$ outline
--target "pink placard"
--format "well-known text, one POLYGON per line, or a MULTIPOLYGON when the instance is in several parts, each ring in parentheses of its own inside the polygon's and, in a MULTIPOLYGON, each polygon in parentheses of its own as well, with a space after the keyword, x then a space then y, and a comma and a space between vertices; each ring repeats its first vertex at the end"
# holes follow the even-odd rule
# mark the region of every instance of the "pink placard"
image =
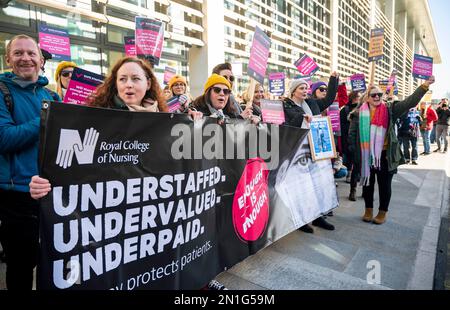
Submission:
POLYGON ((282 101, 276 100, 267 100, 263 99, 262 101, 261 99, 261 107, 263 122, 268 123, 279 125, 283 124, 285 121, 285 116, 282 101))
POLYGON ((72 77, 69 83, 67 91, 63 101, 67 103, 78 104, 85 104, 89 96, 94 92, 98 85, 102 83, 104 78, 100 75, 79 68, 75 68, 73 72, 72 77))
POLYGON ((320 69, 319 68, 319 67, 315 61, 310 57, 306 54, 303 54, 301 58, 296 61, 294 65, 295 65, 302 76, 311 76, 320 69))
POLYGON ((71 61, 70 41, 69 36, 67 30, 61 29, 56 28, 45 25, 40 25, 39 32, 39 48, 43 49, 52 54, 52 59, 56 60, 65 61, 71 61))
POLYGON ((167 85, 172 77, 176 75, 176 69, 169 67, 165 67, 164 76, 164 84, 166 84, 167 85))
POLYGON ((250 52, 250 57, 248 67, 248 75, 253 78, 261 84, 265 83, 264 82, 270 50, 271 41, 269 37, 258 27, 256 27, 252 45, 250 52))
POLYGON ((341 131, 340 120, 340 114, 339 103, 340 102, 336 101, 328 108, 327 114, 330 118, 331 123, 333 132, 339 132, 341 131))
POLYGON ((413 71, 413 76, 420 79, 427 79, 431 76, 433 75, 433 58, 425 56, 419 54, 415 54, 414 56, 413 71))
POLYGON ((128 37, 124 37, 125 45, 125 52, 126 56, 128 56, 132 57, 138 55, 136 54, 135 37, 133 36, 126 36, 128 37))
POLYGON ((137 56, 152 56, 156 65, 158 65, 161 57, 163 47, 164 37, 164 23, 160 21, 148 18, 142 17, 136 17, 135 42, 136 46, 136 50, 137 56))

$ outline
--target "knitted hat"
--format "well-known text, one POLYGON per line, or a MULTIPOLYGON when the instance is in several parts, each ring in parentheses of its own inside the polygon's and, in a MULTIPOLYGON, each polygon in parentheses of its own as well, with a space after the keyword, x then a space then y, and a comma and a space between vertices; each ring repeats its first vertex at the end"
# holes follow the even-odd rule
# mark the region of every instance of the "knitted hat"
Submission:
POLYGON ((206 82, 206 84, 204 86, 204 94, 206 93, 208 89, 217 84, 221 84, 225 85, 230 89, 232 88, 231 85, 227 79, 217 74, 212 74, 208 79, 206 82))
POLYGON ((289 85, 289 96, 293 96, 292 95, 299 86, 305 84, 305 85, 309 85, 307 81, 303 79, 294 79, 296 80, 292 80, 289 85))
POLYGON ((175 75, 170 79, 168 85, 170 90, 171 88, 172 90, 172 86, 177 83, 182 83, 186 86, 187 86, 187 82, 185 77, 179 75, 175 75))
POLYGON ((314 95, 317 89, 321 87, 322 86, 328 87, 327 86, 327 84, 321 81, 317 82, 313 84, 312 83, 311 89, 311 93, 314 95))
POLYGON ((59 80, 60 72, 66 68, 71 67, 75 68, 78 66, 73 62, 67 61, 63 61, 61 62, 60 62, 56 69, 55 74, 55 80, 59 80))

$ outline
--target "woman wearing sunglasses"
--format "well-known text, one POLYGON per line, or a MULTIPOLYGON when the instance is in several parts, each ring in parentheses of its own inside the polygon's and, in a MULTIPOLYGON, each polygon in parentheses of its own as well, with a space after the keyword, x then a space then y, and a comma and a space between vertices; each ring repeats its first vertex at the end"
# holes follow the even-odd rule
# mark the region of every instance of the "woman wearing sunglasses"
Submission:
POLYGON ((393 176, 397 171, 397 167, 404 162, 395 130, 395 123, 399 117, 418 104, 423 96, 428 92, 430 85, 435 82, 433 75, 411 95, 404 100, 393 105, 384 102, 382 90, 377 86, 372 85, 368 87, 367 93, 362 103, 355 111, 350 114, 349 145, 349 151, 353 152, 354 165, 361 168, 360 176, 365 204, 365 211, 362 220, 366 222, 372 222, 379 225, 385 223, 391 196, 391 188, 393 176), (373 219, 373 209, 375 178, 376 176, 379 189, 379 213, 373 219))
POLYGON ((74 62, 64 61, 57 66, 55 73, 56 87, 56 91, 59 96, 63 100, 65 95, 67 91, 68 86, 72 76, 73 71, 77 66, 74 62))
POLYGON ((204 94, 194 100, 192 107, 201 112, 206 116, 212 116, 221 119, 240 118, 240 116, 230 101, 231 89, 231 85, 227 79, 217 74, 212 74, 208 79, 204 87, 204 94))
POLYGON ((321 100, 326 98, 328 87, 327 89, 327 84, 321 81, 320 81, 311 85, 311 97, 312 99, 321 100))
POLYGON ((188 107, 191 102, 191 97, 187 91, 187 82, 185 77, 178 75, 174 75, 170 80, 168 84, 171 95, 168 100, 168 105, 172 100, 176 100, 180 103, 180 107, 178 111, 180 113, 187 112, 188 107))

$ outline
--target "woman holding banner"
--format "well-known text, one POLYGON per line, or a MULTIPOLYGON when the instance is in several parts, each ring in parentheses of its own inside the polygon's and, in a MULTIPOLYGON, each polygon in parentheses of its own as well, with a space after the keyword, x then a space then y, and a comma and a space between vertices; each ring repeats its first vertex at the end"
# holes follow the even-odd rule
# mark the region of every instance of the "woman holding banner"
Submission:
POLYGON ((386 220, 391 194, 392 179, 399 165, 404 163, 404 159, 401 153, 400 147, 395 130, 395 123, 398 118, 419 103, 421 99, 428 91, 430 85, 434 83, 433 75, 410 96, 403 101, 397 103, 393 106, 385 103, 382 98, 384 93, 378 86, 370 85, 362 104, 350 115, 351 121, 349 133, 349 150, 353 153, 355 166, 361 167, 361 171, 360 175, 363 188, 363 195, 365 202, 365 213, 362 220, 366 222, 372 222, 376 224, 383 224, 386 220), (373 219, 373 206, 374 196, 375 176, 377 177, 380 203, 378 215, 373 219))
POLYGON ((105 79, 104 83, 97 88, 95 95, 90 98, 89 106, 143 112, 168 112, 167 105, 156 77, 153 72, 148 63, 140 59, 133 57, 124 57, 118 61, 111 71, 111 74, 105 79))
POLYGON ((182 113, 186 111, 187 112, 188 107, 191 102, 190 96, 187 92, 187 82, 185 77, 178 75, 174 75, 170 80, 168 85, 171 95, 167 102, 170 107, 170 102, 175 101, 180 104, 178 112, 182 113))
MULTIPOLYGON (((89 106, 131 111, 138 112, 166 112, 168 109, 160 87, 155 75, 147 62, 134 57, 124 57, 118 61, 111 71, 111 73, 97 89, 94 96, 90 98, 89 106)), ((39 199, 45 196, 52 189, 49 181, 38 176, 33 176, 29 185, 32 198, 39 199)), ((194 119, 202 118, 202 113, 190 111, 187 113, 194 119)))
MULTIPOLYGON (((300 79, 291 81, 289 88, 288 98, 285 98, 283 103, 286 120, 285 125, 308 129, 313 116, 319 115, 329 107, 334 102, 337 91, 339 78, 337 73, 333 72, 329 80, 326 96, 322 99, 307 98, 309 85, 306 80, 300 79)), ((335 229, 333 225, 329 223, 321 216, 313 221, 312 224, 327 230, 333 230, 335 229)), ((336 191, 334 185, 334 179, 331 178, 330 189, 324 189, 324 191, 334 191, 334 193, 329 193, 330 201, 334 201, 334 196, 337 203, 336 191)), ((308 165, 312 165, 314 164, 310 159, 309 142, 301 146, 304 151, 304 156, 308 158, 308 165)), ((309 233, 313 233, 314 232, 313 228, 308 225, 301 226, 299 230, 309 233)), ((328 162, 330 170, 329 171, 330 176, 332 177, 333 173, 331 163, 328 162)), ((335 206, 330 207, 334 208, 335 206)))
POLYGON ((204 87, 204 94, 194 100, 192 107, 201 112, 206 116, 211 116, 219 118, 221 120, 241 118, 242 119, 252 119, 252 113, 251 109, 246 109, 239 115, 230 99, 231 91, 231 84, 227 79, 217 74, 212 74, 208 79, 204 87))
MULTIPOLYGON (((264 89, 262 85, 258 83, 257 83, 254 90, 253 101, 252 99, 251 105, 252 111, 254 116, 261 118, 262 114, 261 109, 261 103, 260 103, 262 99, 265 99, 264 89)), ((250 85, 244 95, 244 100, 242 108, 245 110, 246 106, 251 104, 250 103, 250 94, 248 93, 250 90, 250 85)))

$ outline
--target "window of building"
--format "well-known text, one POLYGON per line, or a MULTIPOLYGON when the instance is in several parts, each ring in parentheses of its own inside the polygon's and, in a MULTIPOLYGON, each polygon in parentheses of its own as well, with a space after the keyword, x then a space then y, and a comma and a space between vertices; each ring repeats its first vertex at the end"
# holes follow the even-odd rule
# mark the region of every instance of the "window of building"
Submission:
POLYGON ((0 8, 0 21, 6 23, 10 25, 15 25, 29 27, 31 26, 30 6, 25 4, 16 2, 12 0, 6 8, 0 8))
POLYGON ((54 26, 66 29, 70 35, 95 40, 101 29, 93 26, 97 24, 92 21, 82 17, 80 15, 71 13, 65 13, 43 8, 38 10, 37 15, 39 20, 43 23, 54 26))
POLYGON ((1 33, 0 31, 0 73, 2 73, 9 70, 9 68, 7 64, 6 63, 5 57, 6 53, 6 46, 9 41, 14 35, 13 34, 5 33, 1 33))
POLYGON ((107 25, 107 41, 110 43, 114 43, 123 45, 124 43, 124 37, 127 36, 134 36, 135 34, 134 30, 130 29, 127 29, 111 25, 107 25))

